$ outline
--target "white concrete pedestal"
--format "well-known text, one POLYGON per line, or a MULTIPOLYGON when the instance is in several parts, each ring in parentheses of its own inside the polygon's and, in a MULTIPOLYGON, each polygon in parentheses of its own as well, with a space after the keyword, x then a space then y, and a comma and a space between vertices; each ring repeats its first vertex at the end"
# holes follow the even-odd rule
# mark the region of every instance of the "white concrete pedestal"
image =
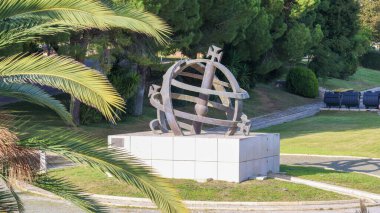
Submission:
POLYGON ((139 158, 146 164, 150 166, 162 176, 167 178, 190 179, 201 181, 211 178, 215 180, 220 180, 232 182, 241 182, 254 177, 261 176, 265 176, 269 173, 278 173, 280 164, 279 153, 280 155, 280 138, 279 134, 256 133, 249 136, 235 135, 237 136, 225 136, 222 134, 210 134, 187 136, 174 136, 171 134, 166 134, 156 135, 150 132, 140 132, 130 134, 112 135, 108 136, 108 143, 110 147, 119 148, 124 149, 133 155, 139 158))

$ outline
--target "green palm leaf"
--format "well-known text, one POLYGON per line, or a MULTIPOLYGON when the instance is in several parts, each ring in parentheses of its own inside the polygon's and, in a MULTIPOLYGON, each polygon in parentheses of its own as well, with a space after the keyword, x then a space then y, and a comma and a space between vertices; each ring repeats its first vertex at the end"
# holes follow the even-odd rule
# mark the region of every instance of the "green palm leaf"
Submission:
POLYGON ((98 204, 95 200, 91 199, 88 195, 84 194, 82 190, 65 180, 61 178, 50 177, 45 175, 42 175, 34 180, 33 185, 34 185, 45 190, 53 193, 63 198, 72 202, 84 210, 88 212, 97 212, 101 213, 103 212, 107 212, 107 208, 98 204))
POLYGON ((0 173, 0 212, 24 212, 24 208, 23 205, 18 196, 14 191, 10 184, 9 184, 7 179, 2 175, 0 173))
POLYGON ((0 212, 14 212, 18 211, 18 207, 17 203, 12 194, 7 187, 3 186, 0 185, 0 212))
POLYGON ((48 22, 52 22, 76 28, 94 28, 103 30, 115 27, 126 29, 145 34, 151 36, 161 43, 165 42, 165 40, 170 32, 170 28, 159 18, 155 15, 128 7, 117 9, 117 14, 109 8, 97 1, 91 0, 62 0, 58 1, 44 0, 25 0, 21 1, 17 0, 4 0, 0 2, 0 20, 6 20, 10 21, 24 19, 33 16, 32 20, 39 18, 48 22))
POLYGON ((51 109, 57 113, 63 120, 69 124, 73 125, 72 120, 71 114, 67 112, 66 108, 58 101, 38 87, 31 84, 24 84, 6 83, 0 80, 0 96, 11 97, 20 99, 43 106, 47 107, 51 109))
POLYGON ((171 29, 163 20, 159 19, 155 15, 139 10, 132 7, 126 6, 122 8, 115 8, 116 13, 117 11, 118 16, 109 17, 107 22, 110 26, 115 27, 132 30, 132 31, 148 35, 154 38, 161 44, 167 44, 167 40, 168 40, 171 33, 171 29))
POLYGON ((112 122, 115 122, 115 117, 118 118, 115 109, 123 111, 124 109, 124 101, 119 95, 108 81, 107 78, 97 71, 91 69, 76 61, 66 57, 56 56, 45 57, 40 55, 21 56, 19 55, 6 58, 0 61, 0 76, 6 81, 14 83, 34 83, 42 85, 50 86, 71 94, 82 102, 99 110, 106 118, 112 122))
MULTIPOLYGON (((101 140, 94 139, 86 135, 75 133, 71 133, 64 130, 56 131, 47 131, 36 133, 32 131, 36 136, 29 139, 25 138, 20 141, 19 145, 28 148, 38 148, 45 151, 55 153, 65 157, 70 160, 76 163, 87 165, 104 173, 108 172, 121 181, 126 182, 134 186, 156 203, 158 208, 165 212, 187 212, 185 207, 181 202, 175 190, 166 180, 156 176, 150 169, 144 166, 140 161, 123 151, 116 149, 108 149, 105 143, 101 140)), ((28 135, 30 138, 32 135, 28 135)))
MULTIPOLYGON (((41 24, 25 28, 14 28, 1 31, 0 29, 0 48, 3 48, 9 45, 13 44, 22 43, 34 40, 39 38, 42 36, 54 35, 58 33, 67 32, 75 28, 69 26, 60 24, 57 22, 53 22, 49 23, 41 24)), ((1 28, 1 23, 0 26, 1 28)), ((79 29, 81 28, 76 28, 79 29)))
POLYGON ((20 18, 26 16, 33 15, 37 15, 41 17, 47 17, 54 20, 55 19, 75 22, 93 26, 94 25, 98 24, 98 28, 107 29, 107 25, 103 25, 105 22, 95 22, 98 20, 93 18, 94 15, 98 15, 100 17, 105 17, 111 15, 115 13, 103 5, 99 1, 89 0, 62 0, 58 1, 40 0, 25 0, 21 1, 15 0, 3 0, 0 4, 0 19, 7 19, 20 18), (79 16, 72 15, 77 12, 81 14, 79 16))

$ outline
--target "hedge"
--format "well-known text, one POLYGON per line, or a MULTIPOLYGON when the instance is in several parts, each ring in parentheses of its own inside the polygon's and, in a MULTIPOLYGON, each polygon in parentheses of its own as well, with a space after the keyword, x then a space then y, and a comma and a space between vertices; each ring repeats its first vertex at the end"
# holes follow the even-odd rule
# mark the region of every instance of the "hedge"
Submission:
POLYGON ((311 70, 305 67, 297 67, 290 69, 289 72, 287 76, 287 80, 286 84, 288 91, 294 94, 296 94, 304 97, 313 98, 317 97, 319 95, 318 82, 317 78, 314 72, 311 70))
POLYGON ((361 64, 363 67, 372 69, 379 70, 380 72, 380 51, 372 50, 368 52, 361 57, 361 64))

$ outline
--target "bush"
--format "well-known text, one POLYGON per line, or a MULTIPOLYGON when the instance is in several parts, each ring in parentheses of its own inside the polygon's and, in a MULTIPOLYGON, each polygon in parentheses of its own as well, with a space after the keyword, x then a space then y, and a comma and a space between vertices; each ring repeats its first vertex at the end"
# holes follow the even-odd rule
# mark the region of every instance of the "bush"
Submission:
POLYGON ((97 110, 93 108, 83 104, 81 104, 80 107, 80 124, 85 125, 96 123, 100 123, 101 121, 105 120, 101 113, 97 110))
POLYGON ((362 56, 361 60, 361 64, 363 67, 378 70, 380 70, 380 51, 372 50, 362 56))
POLYGON ((290 92, 304 97, 313 98, 317 97, 319 93, 318 86, 318 81, 314 72, 311 70, 305 67, 297 67, 289 70, 289 72, 287 76, 287 83, 286 81, 287 88, 290 92))

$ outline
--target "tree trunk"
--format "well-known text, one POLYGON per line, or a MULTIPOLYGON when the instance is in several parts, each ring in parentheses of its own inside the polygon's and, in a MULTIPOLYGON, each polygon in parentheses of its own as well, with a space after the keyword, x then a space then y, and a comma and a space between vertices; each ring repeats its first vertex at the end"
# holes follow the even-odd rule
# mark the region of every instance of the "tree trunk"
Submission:
POLYGON ((75 125, 79 125, 80 123, 80 101, 73 96, 71 96, 70 107, 70 111, 73 121, 75 125))
MULTIPOLYGON (((74 52, 74 56, 75 60, 79 62, 84 63, 85 57, 86 57, 87 49, 89 42, 89 32, 85 31, 84 31, 82 35, 80 34, 74 34, 76 33, 71 34, 70 43, 70 45, 75 45, 80 47, 78 51, 79 52, 74 52)), ((76 125, 80 125, 80 106, 81 102, 73 96, 71 96, 70 107, 70 112, 73 119, 74 124, 76 125)))
POLYGON ((138 86, 134 101, 133 115, 134 115, 138 116, 143 114, 143 106, 144 102, 145 92, 146 79, 148 71, 149 71, 149 67, 138 65, 137 67, 137 71, 140 77, 140 81, 138 86))

